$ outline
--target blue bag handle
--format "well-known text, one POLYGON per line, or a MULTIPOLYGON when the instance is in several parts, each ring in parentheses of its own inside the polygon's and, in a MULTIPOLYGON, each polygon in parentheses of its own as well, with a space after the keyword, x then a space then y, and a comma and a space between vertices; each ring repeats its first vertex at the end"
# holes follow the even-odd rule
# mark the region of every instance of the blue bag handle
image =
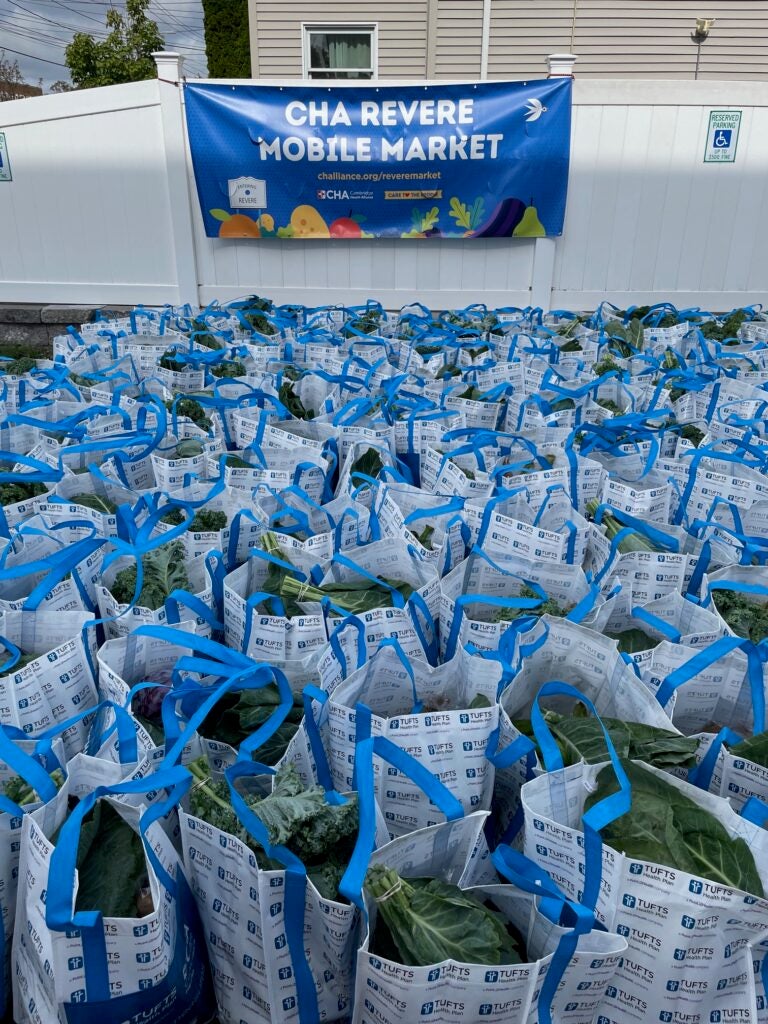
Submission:
MULTIPOLYGON (((175 764, 189 740, 200 727, 209 713, 226 693, 247 689, 259 689, 272 683, 277 685, 281 700, 267 720, 260 726, 240 745, 238 756, 247 759, 274 734, 287 717, 293 705, 293 695, 286 677, 277 667, 253 663, 250 667, 230 675, 221 682, 212 686, 202 686, 191 681, 167 692, 162 702, 162 715, 165 738, 165 755, 160 767, 175 764), (184 731, 180 729, 176 709, 177 704, 191 696, 198 705, 187 718, 184 731)), ((177 664, 180 671, 186 669, 208 674, 219 673, 218 666, 207 663, 202 659, 181 658, 177 664)))
POLYGON ((177 883, 166 871, 145 834, 147 825, 171 810, 191 783, 192 777, 185 769, 177 768, 168 771, 155 773, 146 778, 130 780, 113 786, 98 787, 83 797, 64 822, 50 860, 45 916, 47 927, 53 931, 62 932, 75 928, 80 931, 83 947, 86 995, 88 1001, 110 1000, 111 996, 106 945, 101 911, 73 911, 78 843, 83 819, 101 797, 111 795, 153 793, 162 788, 170 790, 169 795, 148 808, 140 821, 140 834, 146 856, 162 884, 173 897, 177 892, 177 883))
POLYGON ((708 790, 710 785, 712 776, 721 750, 724 744, 737 744, 743 738, 727 727, 723 727, 717 734, 711 743, 705 755, 699 764, 688 771, 688 782, 704 790, 708 790))
POLYGON ((539 898, 538 910, 549 920, 558 926, 564 913, 571 917, 572 925, 561 937, 549 963, 539 994, 537 1009, 539 1024, 552 1024, 551 1006, 559 985, 577 949, 579 937, 590 932, 595 924, 594 913, 583 905, 567 899, 546 871, 541 868, 521 853, 507 845, 500 845, 491 854, 491 861, 501 876, 521 890, 539 898))
POLYGON ((380 757, 412 780, 449 821, 464 817, 464 811, 460 802, 435 775, 410 755, 383 736, 372 737, 369 733, 370 718, 364 705, 357 705, 358 739, 355 752, 356 776, 358 785, 359 823, 358 837, 349 864, 339 885, 339 891, 365 914, 363 885, 375 843, 376 821, 376 801, 374 787, 373 762, 374 754, 380 757))
POLYGON ((600 830, 630 810, 631 804, 631 785, 620 762, 609 734, 602 722, 592 702, 571 685, 558 681, 552 681, 544 684, 539 690, 531 708, 531 723, 542 758, 547 771, 557 771, 563 768, 562 756, 539 707, 540 699, 549 696, 569 696, 583 703, 599 722, 607 748, 610 761, 619 785, 618 791, 600 801, 584 812, 582 817, 585 845, 585 868, 583 897, 581 902, 590 910, 594 910, 599 896, 602 871, 602 842, 600 830))
MULTIPOLYGON (((46 751, 46 744, 36 744, 35 753, 31 754, 24 751, 14 742, 9 727, 0 724, 0 759, 35 790, 42 802, 46 803, 55 797, 58 790, 49 773, 39 761, 38 746, 46 751)), ((0 812, 6 812, 16 816, 24 813, 23 809, 5 795, 0 795, 0 812)), ((22 733, 25 738, 33 738, 26 735, 22 733)))

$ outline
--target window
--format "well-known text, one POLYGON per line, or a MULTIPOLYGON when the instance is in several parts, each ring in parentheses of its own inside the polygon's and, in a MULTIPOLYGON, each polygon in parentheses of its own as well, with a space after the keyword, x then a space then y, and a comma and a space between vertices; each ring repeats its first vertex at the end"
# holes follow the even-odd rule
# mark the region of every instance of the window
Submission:
POLYGON ((304 55, 304 77, 314 79, 372 79, 376 74, 376 25, 337 24, 333 25, 304 25, 303 47, 304 55))

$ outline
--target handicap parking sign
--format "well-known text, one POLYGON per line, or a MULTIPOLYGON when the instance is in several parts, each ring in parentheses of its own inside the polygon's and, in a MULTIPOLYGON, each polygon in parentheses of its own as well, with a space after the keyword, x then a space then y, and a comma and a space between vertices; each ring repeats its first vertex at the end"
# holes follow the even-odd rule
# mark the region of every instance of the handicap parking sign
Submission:
POLYGON ((710 110, 704 159, 704 163, 731 163, 735 161, 737 144, 742 113, 740 110, 710 110))

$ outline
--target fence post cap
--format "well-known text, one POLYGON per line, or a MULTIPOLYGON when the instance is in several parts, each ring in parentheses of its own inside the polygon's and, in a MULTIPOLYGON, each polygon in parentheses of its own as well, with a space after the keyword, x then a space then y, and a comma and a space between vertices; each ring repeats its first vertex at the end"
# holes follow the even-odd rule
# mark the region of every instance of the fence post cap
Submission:
POLYGON ((156 64, 159 79, 167 81, 177 82, 181 79, 184 57, 180 54, 174 51, 156 51, 151 54, 156 64))
POLYGON ((573 68, 578 58, 576 55, 568 53, 556 53, 548 55, 546 59, 549 67, 549 77, 573 77, 573 68))

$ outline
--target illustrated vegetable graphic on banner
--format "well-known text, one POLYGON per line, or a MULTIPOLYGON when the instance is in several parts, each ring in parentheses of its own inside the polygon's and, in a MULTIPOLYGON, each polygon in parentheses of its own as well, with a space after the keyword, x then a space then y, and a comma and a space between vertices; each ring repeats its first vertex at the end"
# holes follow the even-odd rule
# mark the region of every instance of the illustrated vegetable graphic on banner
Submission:
POLYGON ((225 238, 522 237, 556 236, 562 234, 569 167, 571 104, 571 79, 528 82, 500 82, 437 86, 298 86, 186 84, 185 97, 190 148, 206 235, 225 238))

